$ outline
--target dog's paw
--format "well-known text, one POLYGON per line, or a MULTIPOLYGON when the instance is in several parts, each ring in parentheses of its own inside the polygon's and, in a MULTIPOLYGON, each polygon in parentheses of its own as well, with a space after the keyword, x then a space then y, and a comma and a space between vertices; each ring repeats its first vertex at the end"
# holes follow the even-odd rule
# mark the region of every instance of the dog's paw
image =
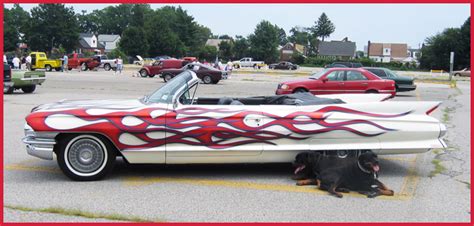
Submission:
POLYGON ((394 195, 394 191, 393 190, 389 190, 389 196, 393 196, 394 195))
POLYGON ((367 192, 367 197, 370 198, 374 198, 378 196, 379 194, 376 192, 369 192, 368 194, 367 192))

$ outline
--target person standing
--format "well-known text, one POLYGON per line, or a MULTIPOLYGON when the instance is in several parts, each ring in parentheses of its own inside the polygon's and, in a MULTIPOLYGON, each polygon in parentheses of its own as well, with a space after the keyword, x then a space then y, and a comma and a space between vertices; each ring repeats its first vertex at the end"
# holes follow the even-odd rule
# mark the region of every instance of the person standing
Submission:
POLYGON ((12 60, 14 70, 15 69, 19 69, 20 65, 20 59, 15 55, 15 56, 12 60))
POLYGON ((22 70, 26 70, 26 55, 23 55, 21 58, 21 65, 20 69, 22 70))
POLYGON ((32 59, 30 55, 29 54, 26 58, 26 65, 28 70, 31 70, 32 64, 31 66, 32 59))
POLYGON ((62 61, 62 71, 66 70, 66 74, 67 73, 69 69, 68 66, 68 58, 67 54, 64 54, 62 61))
POLYGON ((118 55, 118 59, 117 57, 115 61, 116 65, 116 70, 114 74, 118 73, 117 72, 118 70, 120 74, 122 74, 123 66, 123 61, 120 55, 119 57, 118 55))

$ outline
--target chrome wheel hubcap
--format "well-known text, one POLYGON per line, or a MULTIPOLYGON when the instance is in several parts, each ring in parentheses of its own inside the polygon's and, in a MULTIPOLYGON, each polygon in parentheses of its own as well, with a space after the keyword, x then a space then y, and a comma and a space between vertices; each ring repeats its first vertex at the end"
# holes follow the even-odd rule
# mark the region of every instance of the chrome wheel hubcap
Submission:
POLYGON ((104 151, 101 145, 96 141, 92 139, 86 138, 85 139, 81 139, 74 142, 70 147, 68 155, 68 159, 71 167, 78 171, 82 173, 88 173, 93 172, 100 168, 104 160, 104 151))

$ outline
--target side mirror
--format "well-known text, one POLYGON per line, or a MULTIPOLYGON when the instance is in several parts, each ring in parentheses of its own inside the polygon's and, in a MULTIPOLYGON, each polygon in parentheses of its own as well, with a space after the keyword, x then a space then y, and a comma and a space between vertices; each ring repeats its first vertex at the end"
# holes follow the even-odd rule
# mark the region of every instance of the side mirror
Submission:
POLYGON ((328 78, 322 78, 322 82, 324 82, 324 83, 328 81, 328 78))

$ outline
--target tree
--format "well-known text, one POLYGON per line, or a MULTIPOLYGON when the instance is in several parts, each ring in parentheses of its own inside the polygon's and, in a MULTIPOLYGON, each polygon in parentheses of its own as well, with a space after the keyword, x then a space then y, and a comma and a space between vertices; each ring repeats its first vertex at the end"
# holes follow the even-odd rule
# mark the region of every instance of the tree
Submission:
POLYGON ((28 30, 28 25, 30 18, 29 13, 24 10, 19 4, 14 4, 13 9, 4 9, 4 51, 13 51, 17 48, 17 44, 21 42, 25 42, 23 34, 28 30))
POLYGON ((290 41, 290 42, 306 46, 308 44, 310 35, 305 28, 300 27, 296 26, 297 27, 294 27, 290 30, 291 36, 288 37, 288 41, 290 41))
POLYGON ((312 31, 312 35, 315 37, 321 37, 321 38, 323 42, 325 38, 330 36, 335 30, 335 26, 334 25, 329 19, 325 13, 323 12, 316 22, 315 21, 315 25, 310 29, 312 31))
POLYGON ((250 46, 250 50, 254 58, 258 60, 263 60, 267 63, 275 62, 278 58, 278 52, 277 47, 278 49, 279 41, 278 36, 279 32, 276 26, 272 25, 270 22, 263 20, 256 26, 254 33, 249 36, 250 46))
POLYGON ((72 7, 67 8, 64 4, 40 4, 31 10, 31 22, 29 25, 29 29, 26 33, 26 37, 30 49, 37 50, 46 50, 50 51, 54 47, 62 47, 68 51, 72 51, 76 47, 79 36, 79 28, 76 16, 72 7))
POLYGON ((217 48, 214 46, 205 46, 201 48, 197 56, 200 60, 204 61, 204 60, 213 62, 217 54, 217 48))
POLYGON ((420 68, 427 69, 442 69, 448 71, 449 69, 449 64, 450 52, 455 52, 454 65, 454 69, 461 69, 470 65, 470 16, 460 28, 447 28, 442 32, 430 37, 426 38, 425 43, 421 50, 422 51, 422 55, 420 59, 420 68))
POLYGON ((288 39, 285 31, 283 28, 280 28, 275 25, 278 30, 278 37, 279 45, 282 46, 283 46, 288 43, 288 39))
POLYGON ((120 49, 124 51, 126 54, 130 56, 141 55, 147 54, 149 49, 147 39, 146 41, 144 29, 140 27, 136 27, 132 26, 125 29, 120 40, 119 45, 120 49))
POLYGON ((149 46, 149 55, 152 56, 160 55, 183 56, 186 51, 186 47, 179 37, 171 28, 171 24, 169 19, 166 14, 155 13, 151 19, 146 21, 145 28, 146 38, 148 42, 149 46))
POLYGON ((143 27, 145 23, 146 18, 150 15, 153 11, 150 6, 151 5, 145 4, 134 4, 131 9, 131 18, 130 25, 132 26, 143 27))
POLYGON ((98 10, 94 10, 94 11, 86 15, 87 11, 82 9, 81 14, 77 14, 76 16, 78 19, 78 25, 81 33, 95 33, 99 31, 100 21, 98 10))
POLYGON ((224 59, 228 60, 233 58, 233 42, 231 41, 221 41, 219 45, 219 57, 224 59))
POLYGON ((236 35, 236 39, 234 42, 234 46, 233 51, 235 59, 240 59, 244 57, 247 57, 249 53, 249 49, 250 45, 247 39, 240 36, 241 37, 237 37, 236 35))
POLYGON ((4 52, 10 51, 14 51, 16 49, 17 45, 20 41, 19 35, 20 37, 20 35, 13 22, 13 18, 12 14, 10 10, 5 8, 4 11, 4 23, 3 21, 4 31, 3 35, 4 37, 4 52))

